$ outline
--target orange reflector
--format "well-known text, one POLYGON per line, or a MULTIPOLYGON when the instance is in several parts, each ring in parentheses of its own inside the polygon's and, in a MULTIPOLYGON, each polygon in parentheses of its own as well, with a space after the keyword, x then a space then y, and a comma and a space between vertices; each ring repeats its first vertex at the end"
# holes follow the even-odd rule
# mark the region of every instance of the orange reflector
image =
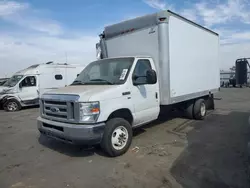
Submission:
POLYGON ((90 112, 97 113, 99 112, 99 108, 94 108, 90 110, 92 111, 90 112))

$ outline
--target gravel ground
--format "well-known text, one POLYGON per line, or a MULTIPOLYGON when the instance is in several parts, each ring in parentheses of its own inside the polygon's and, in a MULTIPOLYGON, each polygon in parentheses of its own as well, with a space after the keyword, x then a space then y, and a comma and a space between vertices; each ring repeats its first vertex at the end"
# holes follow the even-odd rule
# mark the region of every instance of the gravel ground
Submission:
POLYGON ((139 187, 152 188, 177 188, 181 187, 186 188, 243 187, 250 187, 248 177, 248 167, 247 144, 250 138, 248 119, 250 110, 249 88, 241 89, 230 88, 221 90, 216 97, 222 100, 216 100, 216 110, 210 114, 204 121, 193 121, 176 117, 164 118, 134 131, 134 138, 131 148, 125 155, 115 158, 109 158, 97 148, 76 147, 48 139, 40 138, 36 126, 36 119, 39 113, 37 108, 32 108, 13 113, 0 111, 0 188, 39 188, 88 187, 93 188, 97 187, 108 188, 112 187, 121 188, 139 187))

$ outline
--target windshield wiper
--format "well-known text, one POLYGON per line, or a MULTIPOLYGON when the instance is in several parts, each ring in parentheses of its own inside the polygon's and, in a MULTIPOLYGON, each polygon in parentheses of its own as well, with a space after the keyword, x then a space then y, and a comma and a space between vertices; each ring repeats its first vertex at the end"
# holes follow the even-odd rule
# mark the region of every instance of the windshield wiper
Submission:
POLYGON ((71 85, 82 85, 86 83, 83 83, 83 82, 79 80, 75 80, 71 85))
POLYGON ((89 81, 103 81, 111 85, 113 85, 115 84, 107 80, 101 79, 93 79, 89 81))

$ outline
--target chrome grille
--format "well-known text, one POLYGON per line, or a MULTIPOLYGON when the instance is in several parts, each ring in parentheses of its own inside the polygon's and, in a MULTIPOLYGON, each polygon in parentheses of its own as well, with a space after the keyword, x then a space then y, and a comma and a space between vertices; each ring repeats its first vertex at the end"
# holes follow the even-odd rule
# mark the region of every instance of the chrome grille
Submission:
POLYGON ((76 115, 75 117, 76 108, 75 101, 69 100, 61 100, 62 96, 57 94, 58 98, 53 95, 54 96, 48 95, 47 94, 45 98, 44 96, 41 100, 41 107, 42 116, 48 119, 65 122, 73 122, 77 120, 76 115))
POLYGON ((67 102, 62 102, 48 101, 44 101, 44 113, 46 116, 50 116, 59 118, 68 119, 68 115, 67 102))

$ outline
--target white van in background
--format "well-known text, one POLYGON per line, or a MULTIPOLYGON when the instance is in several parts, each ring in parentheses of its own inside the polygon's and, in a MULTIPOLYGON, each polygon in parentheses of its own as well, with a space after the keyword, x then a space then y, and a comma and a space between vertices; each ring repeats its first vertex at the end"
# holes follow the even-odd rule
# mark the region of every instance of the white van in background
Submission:
POLYGON ((60 64, 49 62, 45 64, 39 64, 33 65, 23 70, 16 72, 4 85, 0 86, 0 103, 3 108, 7 111, 15 111, 19 110, 23 107, 37 105, 39 104, 39 98, 44 92, 49 90, 67 86, 71 84, 77 77, 80 72, 84 69, 84 65, 64 64, 60 64))

